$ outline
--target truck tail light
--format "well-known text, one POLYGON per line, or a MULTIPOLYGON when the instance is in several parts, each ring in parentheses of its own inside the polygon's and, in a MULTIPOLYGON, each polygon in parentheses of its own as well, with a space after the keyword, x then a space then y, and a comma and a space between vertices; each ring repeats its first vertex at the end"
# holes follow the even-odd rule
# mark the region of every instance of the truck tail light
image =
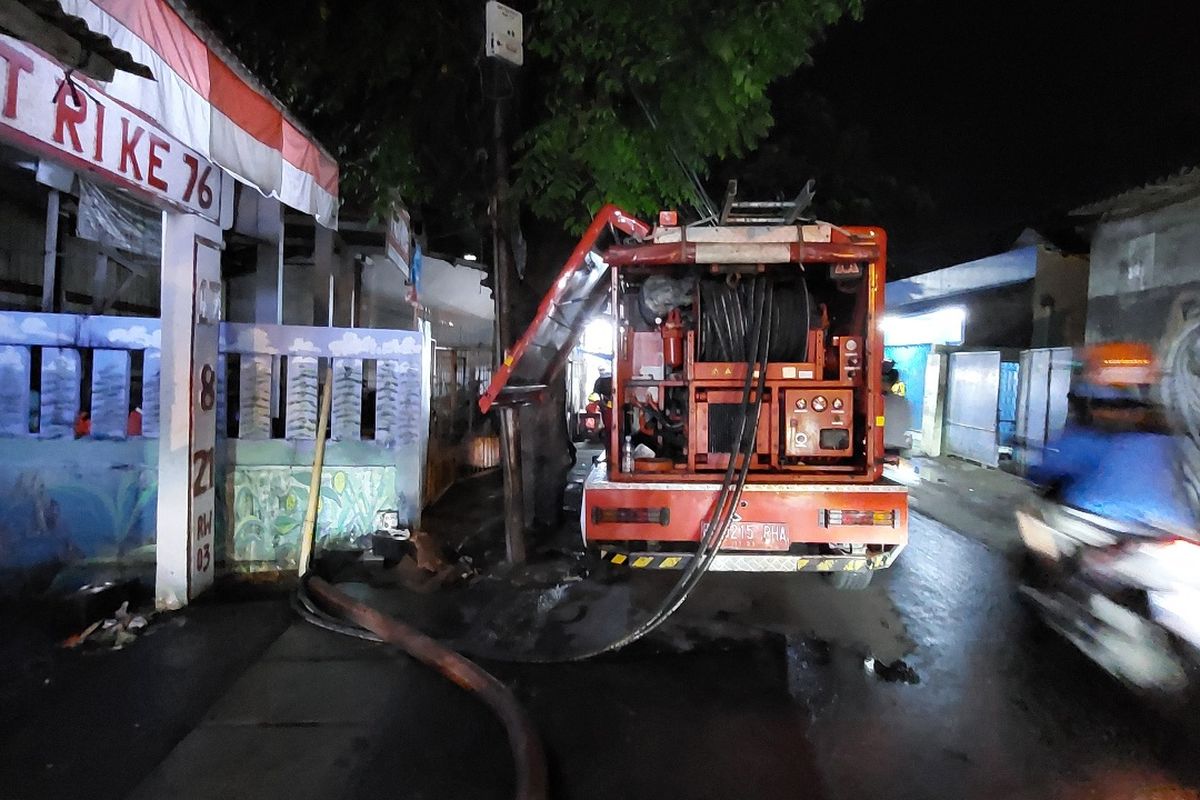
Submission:
POLYGON ((670 522, 670 509, 666 507, 610 507, 606 508, 594 507, 592 513, 592 520, 594 524, 615 523, 646 523, 667 526, 670 522))
POLYGON ((895 527, 896 514, 894 510, 885 511, 826 509, 821 512, 821 525, 825 527, 848 526, 880 526, 895 527))

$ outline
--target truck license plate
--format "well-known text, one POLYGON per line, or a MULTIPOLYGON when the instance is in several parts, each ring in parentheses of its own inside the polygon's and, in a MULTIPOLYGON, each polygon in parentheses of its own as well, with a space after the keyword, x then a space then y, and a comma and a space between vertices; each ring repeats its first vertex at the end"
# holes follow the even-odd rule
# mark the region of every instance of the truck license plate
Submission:
POLYGON ((791 545, 787 524, 782 523, 771 523, 737 520, 733 520, 729 524, 721 549, 734 550, 786 551, 791 545))

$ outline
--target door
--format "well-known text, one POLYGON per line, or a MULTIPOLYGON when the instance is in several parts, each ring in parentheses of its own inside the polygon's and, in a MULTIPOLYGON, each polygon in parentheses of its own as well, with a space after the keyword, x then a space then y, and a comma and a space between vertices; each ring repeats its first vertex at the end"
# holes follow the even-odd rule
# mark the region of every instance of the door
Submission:
POLYGON ((947 387, 948 394, 945 421, 945 452, 991 467, 998 467, 997 423, 1001 368, 1001 357, 998 351, 959 352, 950 354, 947 387))
POLYGON ((1062 430, 1067 418, 1067 400, 1073 363, 1073 351, 1069 348, 1039 348, 1021 352, 1014 450, 1014 457, 1024 470, 1040 462, 1045 444, 1062 430))

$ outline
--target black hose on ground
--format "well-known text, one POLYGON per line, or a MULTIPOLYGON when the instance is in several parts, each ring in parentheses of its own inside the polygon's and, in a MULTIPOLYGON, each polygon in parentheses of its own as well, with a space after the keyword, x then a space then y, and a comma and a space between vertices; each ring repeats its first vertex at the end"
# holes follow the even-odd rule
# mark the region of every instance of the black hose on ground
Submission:
MULTIPOLYGON (((682 605, 708 570, 719 551, 742 494, 754 453, 760 412, 763 399, 772 332, 768 315, 772 307, 773 286, 767 278, 761 277, 749 281, 752 296, 750 334, 745 343, 750 349, 734 441, 735 446, 713 508, 711 521, 703 533, 695 554, 676 583, 649 617, 626 635, 604 646, 563 658, 535 658, 489 653, 490 658, 525 663, 554 663, 580 661, 623 648, 651 633, 682 605)), ((378 634, 351 626, 321 611, 307 594, 306 581, 302 581, 294 602, 297 612, 310 623, 331 631, 371 641, 383 641, 378 634)))
MULTIPOLYGON (((477 697, 495 713, 505 728, 514 761, 517 800, 544 800, 547 795, 547 773, 544 749, 536 729, 511 691, 500 681, 473 662, 413 628, 351 597, 319 577, 305 576, 297 593, 310 603, 309 589, 346 619, 375 636, 374 640, 396 646, 477 697)), ((330 630, 366 638, 338 623, 328 626, 304 614, 306 619, 330 630)), ((326 615, 314 612, 318 619, 326 615)))
POLYGON ((623 648, 651 633, 682 605, 710 566, 724 539, 746 481, 757 437, 758 423, 770 336, 769 325, 762 324, 770 302, 771 289, 766 277, 753 280, 752 293, 755 299, 749 343, 752 348, 743 388, 743 398, 736 427, 735 446, 713 509, 712 519, 702 536, 696 553, 679 579, 652 614, 632 631, 608 645, 563 659, 567 661, 580 661, 623 648), (758 367, 758 396, 752 404, 756 363, 758 367))

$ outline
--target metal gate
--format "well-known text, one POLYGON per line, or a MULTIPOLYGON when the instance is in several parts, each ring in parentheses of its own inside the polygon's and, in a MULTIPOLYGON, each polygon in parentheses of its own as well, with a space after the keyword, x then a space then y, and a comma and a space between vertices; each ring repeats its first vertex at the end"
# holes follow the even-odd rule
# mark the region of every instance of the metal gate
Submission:
POLYGON ((950 354, 947 385, 948 392, 945 419, 945 452, 991 467, 998 466, 997 422, 1001 366, 1001 354, 997 351, 959 352, 950 354))
POLYGON ((1061 431, 1067 418, 1067 396, 1070 384, 1073 356, 1072 348, 1042 348, 1023 351, 1020 356, 1020 377, 1017 402, 1016 433, 1014 444, 1014 459, 1023 470, 1040 462, 1045 443, 1061 431))

